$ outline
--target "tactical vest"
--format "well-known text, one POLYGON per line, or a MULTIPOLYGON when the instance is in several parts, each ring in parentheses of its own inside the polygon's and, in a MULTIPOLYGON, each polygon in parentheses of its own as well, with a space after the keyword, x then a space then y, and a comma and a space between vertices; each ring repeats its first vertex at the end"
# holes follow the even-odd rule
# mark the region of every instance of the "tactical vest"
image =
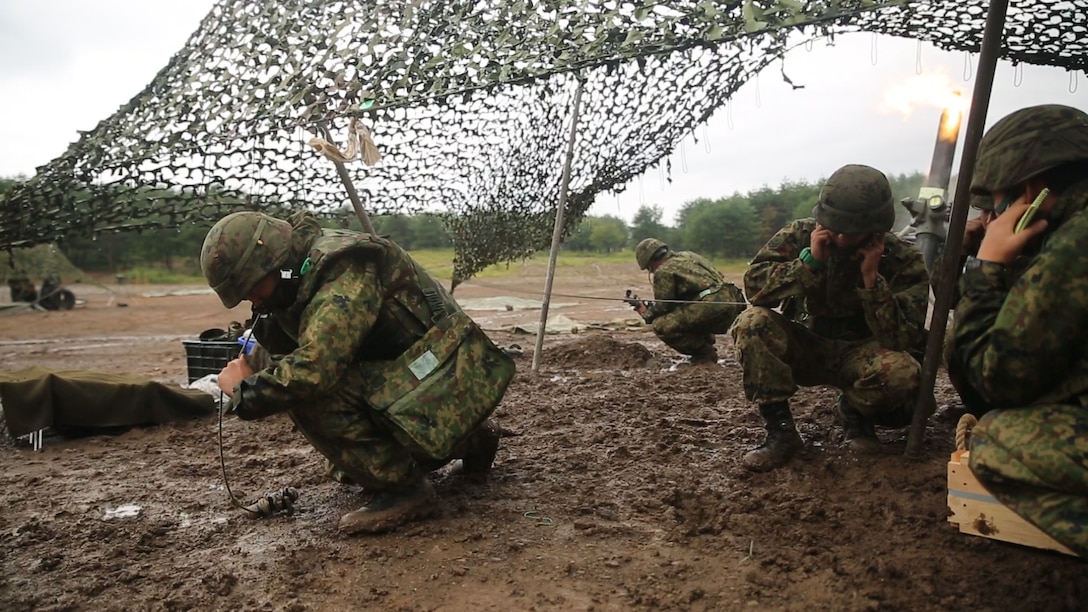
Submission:
POLYGON ((296 335, 300 316, 320 287, 325 271, 341 257, 373 258, 380 270, 391 271, 389 285, 385 287, 379 318, 344 382, 358 389, 368 407, 386 418, 392 434, 402 445, 435 459, 446 459, 497 408, 515 371, 515 364, 458 306, 449 293, 396 244, 377 236, 327 232, 313 243, 298 272, 300 282, 295 302, 285 313, 293 318, 296 335))
POLYGON ((382 272, 391 270, 392 280, 383 293, 381 308, 372 332, 372 339, 359 348, 358 360, 392 359, 401 354, 426 333, 436 320, 460 309, 447 291, 424 270, 418 267, 408 254, 394 242, 377 236, 327 230, 315 239, 294 272, 298 286, 293 305, 273 313, 276 323, 294 344, 276 352, 285 353, 297 346, 297 336, 302 314, 319 289, 330 266, 344 256, 373 262, 382 272))

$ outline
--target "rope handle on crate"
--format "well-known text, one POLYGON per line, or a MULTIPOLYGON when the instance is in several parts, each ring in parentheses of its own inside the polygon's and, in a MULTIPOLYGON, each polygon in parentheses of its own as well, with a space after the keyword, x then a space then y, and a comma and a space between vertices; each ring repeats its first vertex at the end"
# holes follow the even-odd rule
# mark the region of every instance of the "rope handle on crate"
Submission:
POLYGON ((970 414, 963 414, 960 418, 957 424, 955 434, 956 450, 967 450, 967 444, 971 431, 978 421, 976 417, 970 414))

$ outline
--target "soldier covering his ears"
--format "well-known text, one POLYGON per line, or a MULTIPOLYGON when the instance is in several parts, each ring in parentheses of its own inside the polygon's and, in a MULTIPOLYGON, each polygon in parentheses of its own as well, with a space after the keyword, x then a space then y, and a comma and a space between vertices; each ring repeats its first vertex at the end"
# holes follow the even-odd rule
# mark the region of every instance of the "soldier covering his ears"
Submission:
POLYGON ((775 234, 755 256, 745 276, 745 289, 752 306, 738 316, 731 331, 742 371, 745 396, 757 404, 768 429, 764 444, 744 456, 743 465, 758 472, 783 466, 802 446, 788 403, 799 386, 830 385, 842 390, 837 407, 848 447, 859 452, 879 451, 875 425, 901 427, 910 423, 912 402, 920 381, 920 363, 908 352, 923 345, 929 289, 923 254, 891 233, 895 214, 890 186, 884 174, 868 165, 847 165, 835 171, 823 186, 811 218, 796 220, 775 234))
POLYGON ((999 216, 988 224, 979 250, 960 279, 950 370, 960 373, 960 384, 988 410, 970 433, 970 469, 997 499, 1080 556, 1088 556, 1088 356, 1088 255, 1088 113, 1064 105, 1041 105, 1018 110, 995 123, 980 143, 970 191, 977 196, 990 198, 999 216), (1021 221, 1034 202, 1037 212, 1029 224, 1021 221))

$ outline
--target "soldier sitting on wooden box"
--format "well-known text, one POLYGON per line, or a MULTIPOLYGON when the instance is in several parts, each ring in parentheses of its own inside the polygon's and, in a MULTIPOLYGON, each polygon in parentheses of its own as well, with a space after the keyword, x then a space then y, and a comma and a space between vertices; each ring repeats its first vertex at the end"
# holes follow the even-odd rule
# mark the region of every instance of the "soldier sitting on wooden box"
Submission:
POLYGON ((955 309, 955 329, 950 363, 991 409, 970 433, 970 469, 999 501, 1077 554, 1088 557, 1088 354, 1084 350, 1088 329, 1088 212, 1088 113, 1059 104, 1024 108, 997 121, 980 142, 971 193, 992 198, 998 217, 989 223, 976 257, 969 261, 959 283, 961 297, 955 309), (1025 254, 1034 258, 1024 267, 1010 265, 1025 254))

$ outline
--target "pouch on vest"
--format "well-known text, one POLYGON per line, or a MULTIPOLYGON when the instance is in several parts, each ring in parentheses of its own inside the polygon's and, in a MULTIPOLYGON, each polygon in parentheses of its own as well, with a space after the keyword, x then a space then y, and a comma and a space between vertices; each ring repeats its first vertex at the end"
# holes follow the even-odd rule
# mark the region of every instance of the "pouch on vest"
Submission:
POLYGON ((417 341, 395 360, 360 362, 364 396, 368 404, 387 418, 395 438, 409 448, 416 447, 434 459, 447 459, 458 444, 465 440, 496 408, 515 372, 515 363, 463 312, 456 312, 440 319, 417 341))

